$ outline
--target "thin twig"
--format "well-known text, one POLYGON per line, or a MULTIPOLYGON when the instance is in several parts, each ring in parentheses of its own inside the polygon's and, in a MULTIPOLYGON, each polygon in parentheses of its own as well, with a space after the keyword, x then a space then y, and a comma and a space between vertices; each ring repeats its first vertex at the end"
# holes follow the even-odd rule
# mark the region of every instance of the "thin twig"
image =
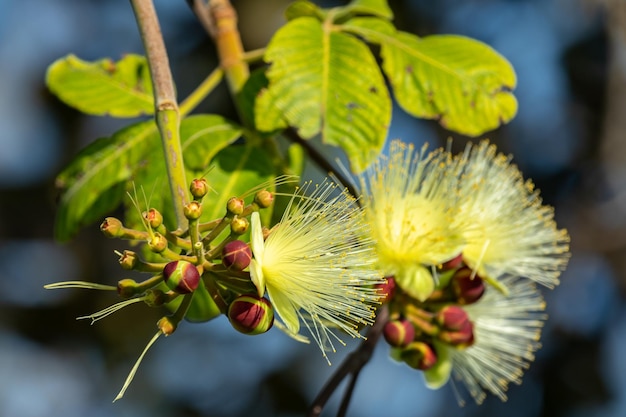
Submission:
POLYGON ((283 132, 287 139, 298 144, 304 148, 308 155, 314 162, 315 164, 327 173, 332 175, 354 196, 358 198, 359 194, 354 185, 354 182, 349 180, 342 172, 337 169, 308 141, 299 136, 297 132, 292 128, 288 128, 283 132))
POLYGON ((215 22, 213 21, 208 3, 204 0, 186 0, 188 5, 192 10, 204 28, 207 33, 213 38, 216 36, 215 22))
POLYGON ((383 304, 378 313, 375 322, 366 335, 367 337, 356 350, 349 355, 327 382, 313 402, 309 410, 308 417, 318 417, 322 412, 324 407, 336 389, 346 376, 353 375, 353 378, 342 403, 342 407, 339 411, 345 413, 349 402, 347 396, 351 397, 356 379, 362 368, 368 363, 371 358, 376 345, 381 336, 384 326, 388 319, 389 314, 387 306, 383 304), (345 402, 345 409, 342 408, 345 402))

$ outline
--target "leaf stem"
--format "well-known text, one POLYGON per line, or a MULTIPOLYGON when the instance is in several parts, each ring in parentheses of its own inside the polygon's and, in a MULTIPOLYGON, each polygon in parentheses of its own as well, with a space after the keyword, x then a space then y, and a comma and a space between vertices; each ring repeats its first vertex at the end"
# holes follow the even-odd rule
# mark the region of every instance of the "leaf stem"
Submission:
POLYGON ((180 112, 181 116, 185 116, 191 112, 219 83, 222 80, 224 73, 223 69, 218 67, 212 71, 206 79, 180 104, 180 112))
POLYGON ((179 129, 180 125, 179 111, 168 58, 156 13, 152 0, 131 0, 140 34, 144 45, 152 79, 155 103, 156 122, 159 129, 174 207, 177 230, 183 230, 188 222, 184 215, 183 208, 188 202, 189 198, 186 191, 186 180, 179 129))

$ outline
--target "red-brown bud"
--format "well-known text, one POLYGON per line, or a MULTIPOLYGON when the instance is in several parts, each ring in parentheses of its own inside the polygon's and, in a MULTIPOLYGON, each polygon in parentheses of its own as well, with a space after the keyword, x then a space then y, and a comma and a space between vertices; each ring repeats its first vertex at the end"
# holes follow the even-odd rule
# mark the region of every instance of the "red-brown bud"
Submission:
POLYGON ((228 311, 228 317, 231 324, 235 329, 242 333, 250 335, 260 334, 266 332, 272 327, 274 320, 273 308, 270 302, 265 298, 250 294, 237 297, 230 305, 228 311))
POLYGON ((451 282, 452 288, 460 304, 471 304, 479 300, 485 292, 485 286, 483 280, 471 270, 468 268, 461 268, 453 275, 451 282))
POLYGON ((198 286, 200 279, 200 275, 198 270, 195 265, 187 261, 180 260, 170 262, 163 268, 163 277, 166 284, 170 289, 180 294, 187 294, 193 292, 198 286))
POLYGON ((461 329, 464 325, 470 321, 468 316, 466 312, 461 307, 454 305, 449 305, 442 308, 437 314, 436 318, 439 325, 443 328, 447 330, 457 330, 461 329))
POLYGON ((440 268, 442 271, 446 271, 459 268, 463 266, 464 264, 463 258, 462 254, 458 254, 458 255, 451 259, 443 263, 440 268))
POLYGON ((415 330, 412 324, 407 319, 403 319, 399 320, 392 320, 386 323, 383 329, 383 334, 386 341, 393 347, 404 347, 408 345, 413 341, 415 334, 415 330))
POLYGON ((232 270, 241 271, 248 267, 252 258, 252 253, 249 245, 244 242, 238 240, 234 240, 227 243, 224 247, 222 253, 222 259, 223 265, 232 270))
POLYGON ((474 340, 473 325, 470 321, 468 321, 462 325, 460 329, 457 330, 443 331, 438 334, 439 339, 449 344, 453 345, 457 347, 467 347, 473 344, 474 340))
POLYGON ((395 280, 393 276, 385 277, 386 281, 385 283, 375 285, 378 291, 381 295, 380 302, 384 303, 391 300, 395 294, 396 286, 395 280))

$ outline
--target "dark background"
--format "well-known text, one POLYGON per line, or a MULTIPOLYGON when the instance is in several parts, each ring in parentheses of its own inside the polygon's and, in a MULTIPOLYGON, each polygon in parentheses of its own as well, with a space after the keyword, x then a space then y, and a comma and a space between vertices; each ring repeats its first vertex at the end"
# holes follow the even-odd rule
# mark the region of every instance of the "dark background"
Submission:
MULTIPOLYGON (((55 206, 54 177, 83 146, 98 137, 110 135, 129 121, 84 116, 62 105, 46 91, 44 81, 47 65, 70 52, 89 60, 143 51, 128 1, 0 0, 0 415, 7 417, 203 416, 300 415, 332 372, 315 347, 297 344, 276 330, 252 338, 235 333, 223 317, 204 325, 183 324, 173 337, 159 340, 147 356, 124 400, 110 404, 135 360, 155 331, 155 321, 164 313, 136 304, 93 325, 73 318, 95 312, 117 301, 113 293, 82 290, 43 291, 43 284, 65 280, 83 280, 113 284, 125 276, 112 250, 125 248, 101 236, 96 225, 86 228, 71 243, 59 244, 52 241, 55 206)), ((481 406, 458 407, 450 385, 436 392, 425 388, 419 373, 390 362, 387 346, 380 344, 372 362, 362 371, 349 416, 492 416, 527 417, 626 416, 626 312, 624 304, 626 229, 626 123, 626 10, 622 1, 544 0, 484 0, 402 1, 390 1, 399 28, 421 35, 448 33, 468 35, 488 43, 510 60, 518 73, 519 113, 510 124, 487 135, 506 153, 511 153, 526 176, 534 179, 547 203, 555 206, 558 225, 570 229, 573 257, 558 289, 546 294, 549 318, 542 338, 543 346, 521 385, 510 388, 507 404, 491 397, 481 406)), ((186 96, 215 66, 215 50, 183 0, 161 0, 156 2, 180 98, 186 96)), ((282 13, 288 1, 234 1, 246 49, 261 48, 283 22, 282 13)), ((445 132, 434 123, 413 119, 395 108, 390 138, 441 145, 451 135, 459 145, 467 139, 445 132)), ((220 87, 199 110, 235 117, 226 89, 220 87)), ((353 345, 330 358, 337 365, 353 345)), ((335 398, 325 415, 332 415, 338 405, 335 398)))

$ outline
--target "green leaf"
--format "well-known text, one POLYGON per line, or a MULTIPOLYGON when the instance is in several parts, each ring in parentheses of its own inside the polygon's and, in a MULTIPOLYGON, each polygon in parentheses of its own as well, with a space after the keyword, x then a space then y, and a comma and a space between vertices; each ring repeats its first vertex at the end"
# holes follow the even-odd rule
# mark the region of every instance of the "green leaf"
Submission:
POLYGON ((429 369, 424 371, 424 377, 427 386, 432 389, 439 389, 448 382, 452 369, 452 363, 449 351, 450 347, 442 343, 434 342, 435 350, 437 354, 437 360, 434 366, 429 369))
POLYGON ((377 16, 387 19, 393 19, 393 13, 391 9, 390 9, 386 0, 353 0, 349 5, 345 7, 346 10, 354 14, 365 14, 377 16))
POLYGON ((215 155, 220 151, 237 140, 242 135, 242 128, 234 123, 227 120, 221 116, 217 115, 195 115, 185 118, 181 123, 180 132, 184 158, 186 168, 192 170, 202 171, 206 169, 215 155))
POLYGON ((291 2, 285 12, 285 16, 287 20, 292 20, 301 17, 307 16, 316 18, 320 20, 323 20, 325 16, 325 12, 315 4, 309 1, 305 0, 300 0, 291 2))
MULTIPOLYGON (((215 189, 216 193, 212 193, 203 200, 203 206, 202 221, 207 221, 223 217, 226 212, 226 203, 232 196, 241 196, 252 189, 275 178, 276 174, 273 170, 273 165, 269 156, 264 149, 248 144, 243 145, 233 145, 220 151, 211 161, 212 168, 206 178, 211 186, 215 189)), ((265 209, 263 215, 271 215, 269 211, 265 214, 265 209)))
POLYGON ((265 58, 271 65, 266 74, 270 82, 269 87, 258 98, 255 105, 257 127, 263 126, 263 109, 273 105, 279 108, 290 125, 295 127, 301 137, 308 139, 321 132, 324 143, 342 147, 347 154, 353 169, 358 172, 363 170, 380 152, 383 146, 391 116, 391 102, 381 73, 375 59, 366 45, 355 37, 335 30, 310 17, 302 17, 291 21, 278 31, 268 46, 265 58))
POLYGON ((343 25, 343 29, 359 35, 371 42, 380 43, 383 69, 390 81, 396 100, 405 111, 417 117, 437 119, 443 127, 470 136, 478 136, 511 120, 517 112, 517 102, 511 91, 516 86, 516 75, 510 63, 489 46, 473 39, 455 35, 436 35, 420 38, 408 33, 397 31, 387 22, 374 18, 355 18, 343 25))
POLYGON ((248 79, 237 96, 237 100, 240 105, 240 109, 242 118, 246 123, 254 125, 256 129, 262 132, 273 132, 287 128, 287 123, 282 112, 273 101, 267 99, 262 103, 256 103, 257 97, 263 94, 267 87, 269 82, 265 74, 265 69, 261 68, 252 72, 248 79))
POLYGON ((110 138, 100 139, 84 149, 70 165, 58 176, 56 184, 61 191, 56 221, 55 235, 58 240, 65 241, 89 221, 101 218, 120 203, 123 193, 123 188, 120 184, 130 179, 136 171, 146 163, 145 156, 150 148, 158 145, 158 133, 153 120, 132 125, 116 133, 110 138))
POLYGON ((136 117, 141 115, 154 113, 154 106, 151 81, 148 66, 146 60, 143 56, 129 54, 116 63, 107 58, 93 62, 86 62, 73 55, 69 55, 54 62, 48 69, 46 80, 48 88, 63 102, 85 113, 93 115, 103 115, 108 114, 115 117, 136 117))

